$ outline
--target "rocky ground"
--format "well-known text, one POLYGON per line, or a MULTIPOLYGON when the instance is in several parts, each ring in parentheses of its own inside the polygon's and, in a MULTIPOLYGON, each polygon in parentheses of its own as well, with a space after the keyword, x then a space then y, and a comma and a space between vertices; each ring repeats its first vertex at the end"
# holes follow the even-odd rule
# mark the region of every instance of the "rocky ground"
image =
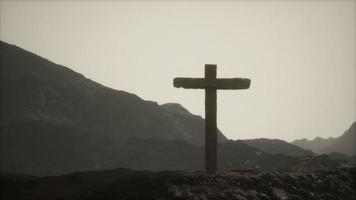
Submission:
POLYGON ((7 174, 1 174, 1 195, 2 199, 34 199, 38 200, 45 199, 161 199, 172 199, 176 200, 181 199, 201 200, 208 199, 234 199, 238 200, 251 199, 269 200, 270 199, 301 199, 305 200, 322 199, 334 199, 347 200, 356 199, 356 168, 348 168, 350 169, 329 170, 299 171, 288 172, 266 171, 235 171, 213 174, 208 175, 202 172, 178 172, 166 171, 160 172, 138 171, 123 169, 74 173, 62 176, 42 177, 38 177, 7 174))

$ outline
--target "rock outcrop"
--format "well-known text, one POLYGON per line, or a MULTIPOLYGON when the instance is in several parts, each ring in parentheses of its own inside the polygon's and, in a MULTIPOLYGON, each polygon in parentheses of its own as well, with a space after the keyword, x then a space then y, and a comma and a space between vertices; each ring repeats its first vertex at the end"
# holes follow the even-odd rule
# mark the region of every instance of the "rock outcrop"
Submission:
POLYGON ((288 172, 267 171, 263 172, 255 171, 234 171, 209 175, 201 172, 182 172, 166 171, 160 172, 140 171, 136 171, 124 169, 105 171, 78 173, 55 177, 46 177, 40 178, 36 177, 5 174, 0 174, 2 198, 7 199, 45 200, 48 199, 78 199, 94 200, 101 199, 143 199, 156 200, 160 199, 171 200, 201 199, 232 200, 246 200, 250 199, 261 200, 334 200, 347 199, 351 200, 356 198, 355 176, 356 168, 351 169, 344 169, 329 171, 321 170, 317 171, 301 172, 292 171, 288 172))

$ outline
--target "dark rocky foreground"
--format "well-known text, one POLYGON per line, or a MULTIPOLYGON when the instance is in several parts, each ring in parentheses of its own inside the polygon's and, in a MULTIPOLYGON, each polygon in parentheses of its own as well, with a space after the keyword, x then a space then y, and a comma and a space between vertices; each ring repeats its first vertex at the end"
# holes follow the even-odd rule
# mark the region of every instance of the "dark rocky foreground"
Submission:
POLYGON ((254 171, 236 171, 221 173, 214 175, 208 175, 202 172, 179 172, 167 171, 157 172, 122 169, 103 171, 82 172, 74 173, 62 176, 42 177, 37 177, 21 175, 5 174, 1 174, 1 191, 2 199, 34 199, 38 200, 45 199, 193 199, 242 199, 259 199, 263 200, 274 199, 301 199, 305 200, 320 199, 332 199, 349 200, 356 199, 355 180, 356 167, 350 169, 328 170, 321 170, 305 172, 286 172, 266 171, 262 172, 254 171))

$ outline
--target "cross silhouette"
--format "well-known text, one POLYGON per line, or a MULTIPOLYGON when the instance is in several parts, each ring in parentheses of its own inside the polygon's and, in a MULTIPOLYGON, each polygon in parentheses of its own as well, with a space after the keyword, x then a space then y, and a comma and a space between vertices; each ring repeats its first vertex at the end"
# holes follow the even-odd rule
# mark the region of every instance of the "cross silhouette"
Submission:
POLYGON ((187 89, 205 89, 205 168, 208 173, 215 173, 217 170, 217 116, 217 95, 216 90, 219 89, 231 90, 244 89, 248 89, 250 85, 250 79, 242 78, 216 78, 216 71, 217 65, 213 64, 205 64, 205 78, 175 78, 173 82, 174 87, 180 88, 181 87, 187 89))

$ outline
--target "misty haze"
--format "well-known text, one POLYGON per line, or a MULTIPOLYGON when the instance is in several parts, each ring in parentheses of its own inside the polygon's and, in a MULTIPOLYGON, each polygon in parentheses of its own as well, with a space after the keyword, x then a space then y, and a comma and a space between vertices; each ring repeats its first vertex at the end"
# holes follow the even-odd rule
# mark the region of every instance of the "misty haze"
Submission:
POLYGON ((356 199, 356 1, 167 1, 1 1, 0 6, 1 125, 0 177, 2 199, 241 199, 356 199))

